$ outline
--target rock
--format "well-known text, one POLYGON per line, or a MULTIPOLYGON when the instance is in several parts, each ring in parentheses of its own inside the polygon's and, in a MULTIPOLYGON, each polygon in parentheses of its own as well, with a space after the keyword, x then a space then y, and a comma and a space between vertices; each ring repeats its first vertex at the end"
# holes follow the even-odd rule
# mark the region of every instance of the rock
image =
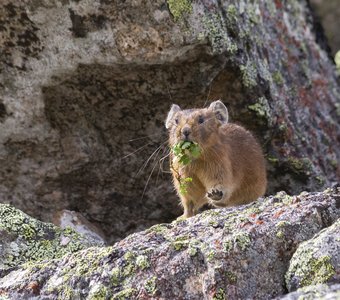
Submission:
POLYGON ((19 299, 32 297, 32 299, 216 299, 270 299, 284 294, 286 290, 284 277, 291 257, 300 243, 311 238, 323 228, 332 225, 340 216, 340 208, 339 203, 340 189, 334 188, 321 193, 304 193, 297 196, 289 196, 283 192, 248 205, 231 208, 209 210, 187 220, 154 226, 143 232, 133 234, 110 247, 93 247, 72 254, 68 254, 59 259, 18 267, 0 280, 0 293, 10 299, 19 299))
POLYGON ((169 151, 166 145, 167 135, 163 124, 171 103, 175 102, 184 108, 202 106, 212 100, 221 99, 228 106, 232 122, 240 122, 258 136, 268 159, 269 182, 268 195, 280 190, 295 194, 304 190, 315 191, 340 179, 339 117, 337 111, 340 94, 334 66, 319 39, 307 1, 292 1, 287 5, 280 1, 223 0, 188 1, 160 0, 108 1, 2 0, 0 10, 0 166, 0 199, 43 221, 51 221, 55 213, 64 209, 79 212, 91 222, 100 225, 109 244, 131 233, 161 222, 169 222, 181 214, 178 198, 173 189, 169 174, 162 174, 159 167, 160 157, 166 158, 169 151))
POLYGON ((316 299, 322 299, 335 300, 340 298, 340 284, 336 284, 328 286, 329 285, 323 284, 317 284, 319 285, 306 286, 308 287, 300 288, 294 292, 292 292, 282 297, 276 299, 288 300, 292 300, 311 299, 311 300, 316 299))
POLYGON ((32 218, 9 205, 0 204, 0 278, 18 265, 25 263, 33 264, 38 261, 59 258, 68 253, 72 253, 92 246, 99 246, 104 244, 93 239, 80 235, 70 228, 61 229, 51 224, 46 224, 32 218))
POLYGON ((316 236, 300 245, 292 257, 288 271, 286 275, 286 282, 289 291, 295 291, 297 288, 324 283, 340 283, 340 218, 333 225, 319 232, 316 236))
POLYGON ((75 231, 83 236, 86 236, 99 244, 103 245, 106 243, 104 239, 104 235, 98 227, 91 223, 83 216, 79 213, 74 211, 64 210, 59 212, 54 215, 53 222, 54 224, 62 229, 71 228, 75 231))
POLYGON ((340 50, 340 38, 338 30, 340 26, 340 6, 338 0, 329 0, 325 1, 321 0, 310 0, 310 3, 318 16, 323 27, 331 48, 333 57, 337 51, 340 50))

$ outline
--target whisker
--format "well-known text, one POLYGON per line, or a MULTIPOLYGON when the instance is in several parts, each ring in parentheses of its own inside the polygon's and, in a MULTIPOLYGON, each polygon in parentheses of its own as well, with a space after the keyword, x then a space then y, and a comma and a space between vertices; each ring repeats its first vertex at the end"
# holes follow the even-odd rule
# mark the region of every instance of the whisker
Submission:
POLYGON ((147 136, 137 138, 133 139, 131 139, 127 142, 137 141, 136 140, 146 139, 153 136, 160 135, 163 133, 157 133, 155 134, 154 134, 147 136))
POLYGON ((211 91, 213 83, 211 83, 209 87, 209 89, 207 97, 204 103, 203 107, 206 107, 206 105, 210 96, 211 91))
MULTIPOLYGON (((160 172, 161 172, 161 160, 162 158, 158 160, 159 166, 157 174, 156 182, 156 186, 157 185, 160 172)), ((162 155, 166 154, 164 153, 168 151, 168 147, 163 147, 163 151, 162 155)))
POLYGON ((149 145, 155 142, 153 141, 150 142, 140 147, 134 151, 128 154, 121 158, 124 159, 130 156, 143 149, 149 145))
POLYGON ((166 142, 167 144, 167 141, 164 142, 158 147, 156 149, 149 157, 145 163, 144 163, 135 176, 136 177, 142 172, 143 172, 145 168, 151 159, 160 149, 166 142))
POLYGON ((170 97, 170 100, 173 101, 171 93, 168 85, 166 85, 168 93, 170 97))
POLYGON ((171 150, 170 149, 166 150, 169 152, 159 160, 160 164, 160 169, 162 173, 172 174, 171 173, 171 171, 165 171, 164 168, 164 163, 165 159, 169 157, 171 153, 171 150))
POLYGON ((150 180, 155 168, 157 165, 158 161, 156 160, 155 164, 154 164, 150 174, 148 177, 146 184, 145 184, 141 199, 142 201, 144 196, 144 195, 150 180))

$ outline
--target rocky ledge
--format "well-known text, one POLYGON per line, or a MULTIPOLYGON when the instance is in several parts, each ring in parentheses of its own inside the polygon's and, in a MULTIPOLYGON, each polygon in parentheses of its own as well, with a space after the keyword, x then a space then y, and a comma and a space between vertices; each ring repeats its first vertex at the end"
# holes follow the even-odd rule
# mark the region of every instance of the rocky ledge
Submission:
MULTIPOLYGON (((110 247, 92 247, 73 253, 73 246, 64 251, 65 256, 58 258, 47 256, 45 261, 37 260, 33 254, 32 261, 24 254, 22 259, 17 260, 18 265, 11 264, 11 268, 2 273, 0 281, 0 299, 211 299, 271 299, 277 297, 287 297, 284 299, 295 299, 302 293, 305 286, 320 284, 332 284, 339 280, 340 266, 339 268, 340 189, 337 187, 316 193, 302 193, 296 196, 289 196, 282 192, 248 205, 233 208, 208 210, 192 218, 171 223, 156 225, 145 231, 133 234, 110 247), (294 293, 286 295, 288 290, 294 293)), ((37 232, 45 232, 44 228, 37 231, 29 225, 32 221, 26 216, 20 221, 6 226, 6 222, 0 223, 0 230, 9 235, 13 235, 24 242, 16 244, 20 253, 29 253, 19 247, 25 247, 31 235, 39 236, 38 244, 53 243, 50 235, 37 232), (28 225, 31 229, 27 231, 24 226, 28 225)), ((12 239, 1 240, 0 248, 3 261, 14 261, 8 258, 13 256, 12 239)), ((58 232, 54 237, 62 244, 61 235, 67 235, 70 244, 77 240, 74 236, 58 232)), ((326 293, 338 294, 338 284, 325 288, 326 293)), ((8 206, 3 206, 2 211, 21 213, 8 206)), ((311 286, 306 292, 310 295, 317 293, 311 286)), ((50 228, 51 225, 40 223, 42 227, 50 228)), ((84 249, 91 245, 85 243, 84 249)))

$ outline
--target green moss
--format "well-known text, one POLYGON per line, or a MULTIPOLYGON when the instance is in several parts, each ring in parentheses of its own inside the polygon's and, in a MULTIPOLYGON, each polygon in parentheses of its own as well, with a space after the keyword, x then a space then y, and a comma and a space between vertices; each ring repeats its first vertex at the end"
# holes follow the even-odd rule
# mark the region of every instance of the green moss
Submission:
POLYGON ((226 12, 227 14, 227 18, 228 22, 233 24, 233 25, 237 23, 238 17, 238 12, 236 6, 232 4, 230 4, 227 8, 226 12))
POLYGON ((70 300, 75 299, 75 295, 73 290, 68 286, 64 286, 62 290, 62 297, 58 298, 61 299, 70 300))
POLYGON ((164 234, 169 230, 168 226, 170 225, 161 224, 157 224, 153 226, 146 230, 147 233, 152 232, 163 234, 164 234))
POLYGON ((113 295, 112 300, 127 300, 132 299, 132 297, 135 293, 136 295, 137 290, 132 288, 127 288, 113 295))
POLYGON ((59 258, 68 253, 79 251, 93 245, 82 236, 77 233, 73 230, 68 228, 63 230, 51 224, 41 222, 32 218, 20 211, 9 205, 0 204, 0 230, 9 233, 17 238, 11 242, 9 247, 7 247, 3 255, 4 259, 2 262, 6 269, 26 262, 36 262, 41 260, 59 258))
POLYGON ((228 38, 227 47, 227 51, 230 52, 228 53, 232 55, 236 53, 238 49, 238 46, 229 39, 228 38))
POLYGON ((328 256, 323 256, 315 258, 313 255, 312 250, 308 250, 299 253, 299 260, 295 257, 291 263, 289 270, 286 276, 287 283, 289 282, 291 277, 294 276, 298 277, 300 282, 299 286, 303 287, 305 286, 318 284, 323 283, 327 283, 336 273, 334 268, 331 262, 331 258, 328 256))
POLYGON ((308 176, 311 169, 312 164, 310 160, 307 158, 301 158, 289 157, 288 160, 288 162, 292 169, 297 173, 306 173, 308 176))
POLYGON ((187 250, 189 255, 193 257, 194 256, 197 254, 197 248, 195 246, 191 245, 187 248, 189 249, 187 250))
POLYGON ((271 115, 271 111, 268 101, 265 97, 260 97, 256 103, 248 106, 248 109, 255 112, 258 117, 263 118, 267 120, 269 120, 271 115))
POLYGON ((257 72, 254 64, 250 63, 247 63, 247 65, 241 65, 240 68, 242 78, 242 82, 245 87, 250 88, 257 86, 257 72))
POLYGON ((237 233, 234 237, 235 241, 239 248, 243 251, 245 251, 251 243, 250 235, 244 232, 239 232, 241 233, 237 233))
POLYGON ((111 295, 110 290, 106 287, 102 285, 99 285, 95 290, 95 291, 90 290, 90 295, 88 297, 89 300, 103 300, 108 299, 111 295))
POLYGON ((153 295, 155 294, 157 290, 157 287, 156 282, 157 278, 158 277, 154 276, 150 278, 149 278, 146 282, 144 286, 146 291, 149 293, 147 294, 153 295))
POLYGON ((176 251, 182 250, 184 248, 188 247, 189 243, 189 237, 187 236, 178 236, 180 237, 176 237, 176 239, 172 241, 171 242, 171 243, 173 247, 176 251))
MULTIPOLYGON (((282 204, 289 205, 292 203, 294 198, 286 193, 287 192, 281 191, 277 193, 274 197, 280 200, 282 204)), ((281 206, 280 203, 274 203, 279 205, 276 206, 281 206)))
POLYGON ((276 71, 273 75, 272 77, 275 83, 279 85, 282 85, 284 82, 284 80, 280 72, 278 71, 276 71))
POLYGON ((237 51, 237 46, 226 33, 224 22, 220 14, 214 13, 204 14, 203 20, 206 36, 207 36, 211 44, 214 53, 222 53, 227 47, 228 53, 233 53, 237 51))
POLYGON ((237 282, 237 276, 233 273, 231 271, 227 271, 226 274, 227 280, 228 278, 229 283, 234 284, 237 282))
POLYGON ((210 220, 209 223, 209 225, 213 227, 217 227, 219 223, 215 220, 210 220))
POLYGON ((282 122, 279 126, 278 128, 280 132, 281 131, 282 133, 286 133, 288 129, 288 125, 284 122, 282 122))
POLYGON ((136 263, 139 268, 143 270, 151 266, 150 265, 150 264, 148 260, 148 257, 144 255, 139 255, 136 259, 136 263))
POLYGON ((330 159, 330 163, 333 168, 336 169, 338 165, 338 161, 336 159, 332 159, 331 161, 330 159))
POLYGON ((110 277, 111 277, 111 282, 113 286, 117 286, 121 284, 122 280, 121 282, 120 271, 118 267, 112 269, 110 277))
POLYGON ((225 300, 226 298, 225 291, 221 288, 219 288, 213 297, 213 300, 225 300))
POLYGON ((175 20, 176 21, 180 20, 181 19, 185 17, 183 16, 190 14, 192 11, 192 5, 190 0, 167 0, 168 5, 169 9, 175 20))
POLYGON ((215 251, 214 250, 210 250, 207 254, 207 261, 210 262, 215 258, 215 251))
POLYGON ((279 239, 283 239, 285 236, 283 232, 284 231, 279 230, 276 234, 276 235, 279 239))
POLYGON ((291 224, 290 222, 286 221, 281 221, 277 223, 276 226, 276 227, 281 228, 285 227, 291 224))
POLYGON ((249 215, 254 214, 258 214, 262 212, 263 211, 259 208, 255 206, 256 207, 251 207, 245 210, 245 214, 249 215))
POLYGON ((323 283, 325 283, 336 274, 335 270, 331 263, 330 258, 329 256, 322 256, 322 257, 315 259, 313 258, 309 260, 307 275, 306 272, 303 277, 301 282, 302 286, 306 286, 314 284, 323 283))
POLYGON ((249 3, 247 6, 247 10, 249 19, 252 23, 256 24, 260 23, 261 20, 260 13, 258 6, 258 5, 249 3))
POLYGON ((135 255, 133 252, 129 251, 128 251, 124 254, 125 264, 125 265, 123 269, 122 270, 122 274, 124 277, 128 277, 135 273, 136 270, 135 255))
POLYGON ((279 162, 279 159, 273 156, 267 156, 267 160, 271 163, 275 165, 279 162))
POLYGON ((325 184, 326 180, 323 176, 316 176, 315 178, 319 185, 322 186, 325 184))

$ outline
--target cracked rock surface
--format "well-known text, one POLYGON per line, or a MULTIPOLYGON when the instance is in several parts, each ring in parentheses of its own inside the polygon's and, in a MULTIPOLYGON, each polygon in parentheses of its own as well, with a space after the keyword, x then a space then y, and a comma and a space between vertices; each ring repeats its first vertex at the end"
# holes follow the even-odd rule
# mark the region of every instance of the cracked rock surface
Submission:
POLYGON ((0 279, 0 294, 10 299, 86 299, 262 299, 270 299, 281 296, 286 293, 285 276, 291 258, 302 242, 324 236, 327 231, 332 231, 337 225, 330 226, 340 218, 339 187, 316 193, 305 193, 295 196, 289 196, 283 192, 248 205, 233 208, 209 210, 187 220, 153 226, 145 231, 131 235, 110 247, 92 247, 57 259, 17 266, 0 279), (320 231, 327 226, 328 230, 320 231))

